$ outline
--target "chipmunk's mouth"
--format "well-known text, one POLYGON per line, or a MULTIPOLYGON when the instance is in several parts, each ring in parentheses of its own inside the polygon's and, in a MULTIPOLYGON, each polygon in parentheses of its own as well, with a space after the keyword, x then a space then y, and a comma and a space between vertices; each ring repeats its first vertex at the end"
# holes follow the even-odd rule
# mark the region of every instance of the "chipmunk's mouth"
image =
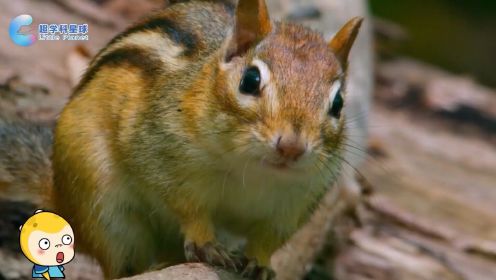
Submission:
POLYGON ((57 263, 62 263, 64 260, 64 253, 62 252, 58 252, 56 256, 56 259, 57 263))
POLYGON ((277 170, 284 171, 290 170, 293 169, 292 164, 286 161, 273 161, 265 159, 264 159, 260 162, 262 162, 262 165, 270 167, 277 170))
POLYGON ((284 170, 289 169, 289 167, 287 163, 270 163, 268 164, 275 168, 280 170, 284 170))

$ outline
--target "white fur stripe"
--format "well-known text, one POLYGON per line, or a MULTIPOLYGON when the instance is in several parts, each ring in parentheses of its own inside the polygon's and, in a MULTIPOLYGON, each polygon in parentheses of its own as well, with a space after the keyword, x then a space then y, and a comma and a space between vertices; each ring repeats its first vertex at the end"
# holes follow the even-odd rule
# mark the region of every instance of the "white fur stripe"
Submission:
POLYGON ((99 56, 101 57, 118 49, 128 47, 137 47, 148 50, 157 54, 160 59, 168 69, 175 71, 184 68, 188 62, 179 57, 183 50, 184 49, 176 44, 162 33, 148 30, 141 32, 131 34, 112 45, 99 56))
POLYGON ((269 107, 272 112, 276 112, 279 108, 279 104, 277 96, 277 90, 275 86, 272 82, 272 74, 267 64, 261 60, 257 58, 255 58, 252 63, 253 65, 258 67, 260 71, 261 75, 261 88, 263 88, 265 97, 267 98, 269 107))

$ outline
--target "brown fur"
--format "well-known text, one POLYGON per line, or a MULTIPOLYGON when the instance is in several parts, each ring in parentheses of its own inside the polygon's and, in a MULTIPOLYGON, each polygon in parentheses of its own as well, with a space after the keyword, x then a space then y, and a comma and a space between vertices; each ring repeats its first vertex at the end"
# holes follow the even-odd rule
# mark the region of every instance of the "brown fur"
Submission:
POLYGON ((49 125, 37 124, 4 116, 0 116, 0 198, 8 199, 14 201, 24 201, 32 203, 39 204, 45 199, 39 195, 52 187, 52 172, 51 163, 49 159, 52 152, 52 127, 49 125))
MULTIPOLYGON (((331 181, 335 180, 340 168, 344 119, 335 120, 336 126, 327 114, 330 87, 337 81, 345 82, 346 60, 360 23, 354 20, 328 44, 320 34, 300 26, 270 21, 264 1, 242 0, 236 11, 230 5, 212 1, 192 1, 176 4, 143 20, 116 37, 96 56, 60 117, 56 129, 53 159, 53 189, 46 176, 32 183, 46 190, 53 203, 54 210, 66 218, 74 228, 78 247, 94 256, 100 263, 108 279, 140 273, 163 263, 172 264, 184 261, 183 242, 191 242, 199 246, 215 242, 219 228, 244 236, 247 240, 246 255, 255 258, 263 265, 268 265, 271 254, 285 242, 308 218, 331 181), (265 163, 282 160, 273 147, 277 134, 293 137, 308 144, 309 152, 294 170, 280 171, 265 163), (243 70, 258 60, 268 66, 270 78, 258 98, 243 96, 238 90, 243 70)), ((50 171, 49 164, 38 168, 50 171)), ((4 184, 0 175, 0 187, 6 188, 4 184)))

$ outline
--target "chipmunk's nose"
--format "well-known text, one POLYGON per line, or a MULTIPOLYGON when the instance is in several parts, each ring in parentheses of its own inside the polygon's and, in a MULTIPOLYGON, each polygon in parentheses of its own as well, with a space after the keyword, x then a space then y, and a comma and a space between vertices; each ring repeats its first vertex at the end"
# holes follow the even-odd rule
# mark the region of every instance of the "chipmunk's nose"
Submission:
POLYGON ((298 135, 290 134, 288 135, 282 135, 278 137, 276 145, 276 149, 279 154, 284 158, 295 161, 299 159, 306 151, 306 146, 298 135))

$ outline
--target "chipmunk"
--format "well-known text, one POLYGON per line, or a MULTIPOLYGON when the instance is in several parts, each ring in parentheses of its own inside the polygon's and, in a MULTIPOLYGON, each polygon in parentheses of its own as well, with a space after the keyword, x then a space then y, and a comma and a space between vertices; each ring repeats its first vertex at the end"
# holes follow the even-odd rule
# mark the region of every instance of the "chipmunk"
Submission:
POLYGON ((308 219, 331 184, 338 178, 342 166, 346 132, 344 113, 348 57, 363 19, 354 17, 342 27, 329 42, 321 34, 297 24, 271 21, 264 0, 240 0, 236 6, 220 1, 188 1, 175 4, 144 19, 117 36, 97 54, 59 117, 55 131, 52 162, 53 186, 47 189, 53 211, 67 219, 72 226, 80 248, 97 259, 108 279, 134 275, 162 265, 171 265, 187 261, 198 261, 240 272, 244 276, 256 279, 272 279, 274 274, 270 267, 270 258, 308 219), (227 236, 241 237, 246 241, 241 255, 232 253, 219 237, 220 232, 228 232, 227 236))

